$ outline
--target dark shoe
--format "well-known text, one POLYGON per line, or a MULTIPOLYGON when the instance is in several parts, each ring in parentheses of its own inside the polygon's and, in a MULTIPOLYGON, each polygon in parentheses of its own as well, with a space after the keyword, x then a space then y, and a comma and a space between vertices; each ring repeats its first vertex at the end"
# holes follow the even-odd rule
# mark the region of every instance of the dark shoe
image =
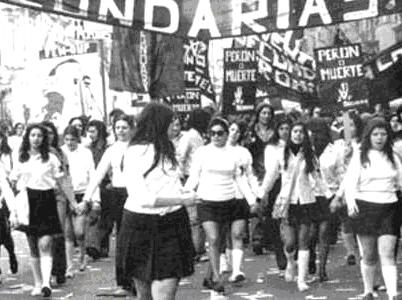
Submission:
POLYGON ((310 275, 312 275, 316 273, 316 265, 315 261, 310 263, 309 262, 308 270, 310 275))
POLYGON ((326 271, 321 271, 320 269, 319 273, 318 278, 319 276, 319 282, 323 282, 328 281, 328 275, 327 277, 326 271))
POLYGON ((52 291, 51 290, 49 287, 43 287, 41 291, 44 298, 45 296, 46 298, 51 296, 52 291))
POLYGON ((208 289, 213 289, 213 282, 211 278, 204 278, 203 281, 202 285, 204 285, 202 286, 208 289))
POLYGON ((64 284, 66 281, 66 277, 63 273, 62 275, 57 275, 56 277, 56 281, 58 285, 64 284))
POLYGON ((356 265, 356 259, 355 255, 351 254, 352 255, 348 255, 346 261, 347 259, 347 264, 350 266, 356 265))
POLYGON ((369 293, 365 295, 362 299, 363 300, 374 300, 374 297, 372 293, 369 293))
POLYGON ((225 289, 224 290, 224 286, 222 282, 218 281, 219 282, 213 282, 213 286, 212 288, 215 292, 220 293, 224 293, 225 289))
POLYGON ((9 262, 10 266, 10 270, 12 274, 16 274, 18 271, 18 262, 16 257, 15 254, 14 255, 10 255, 9 262))

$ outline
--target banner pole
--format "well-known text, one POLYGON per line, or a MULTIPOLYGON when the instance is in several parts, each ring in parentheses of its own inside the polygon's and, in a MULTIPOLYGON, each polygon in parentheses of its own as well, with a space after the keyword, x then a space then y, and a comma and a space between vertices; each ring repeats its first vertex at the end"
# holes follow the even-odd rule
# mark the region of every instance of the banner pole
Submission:
POLYGON ((352 138, 351 135, 351 120, 350 118, 349 111, 347 110, 343 112, 343 116, 344 134, 344 138, 347 143, 350 143, 352 138))
POLYGON ((103 39, 99 39, 98 41, 100 60, 100 70, 102 82, 102 89, 103 103, 104 117, 103 115, 104 121, 107 125, 107 115, 108 117, 107 110, 107 103, 106 88, 105 69, 104 62, 105 58, 104 49, 104 43, 103 39))

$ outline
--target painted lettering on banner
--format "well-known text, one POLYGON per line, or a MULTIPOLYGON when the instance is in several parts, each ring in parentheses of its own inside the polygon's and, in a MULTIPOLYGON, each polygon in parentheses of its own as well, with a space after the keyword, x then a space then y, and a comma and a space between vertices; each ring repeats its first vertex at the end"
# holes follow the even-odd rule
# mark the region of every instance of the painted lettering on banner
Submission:
POLYGON ((98 22, 169 34, 173 34, 193 38, 219 38, 249 34, 302 29, 308 27, 328 25, 398 13, 402 12, 402 1, 378 0, 339 0, 335 1, 321 0, 304 0, 300 1, 280 0, 256 0, 252 1, 240 0, 100 0, 0 0, 5 3, 28 7, 33 9, 75 17, 98 22))
POLYGON ((360 43, 340 46, 316 49, 315 53, 317 68, 317 75, 319 83, 319 95, 321 106, 336 106, 342 108, 354 108, 368 105, 368 93, 364 76, 363 63, 363 57, 360 43))

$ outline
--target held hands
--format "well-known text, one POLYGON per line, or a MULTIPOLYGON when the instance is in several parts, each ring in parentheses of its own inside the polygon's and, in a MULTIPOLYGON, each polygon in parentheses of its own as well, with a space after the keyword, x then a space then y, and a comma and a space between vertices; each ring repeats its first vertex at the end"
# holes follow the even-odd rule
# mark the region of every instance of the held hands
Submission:
POLYGON ((180 196, 181 204, 185 206, 193 206, 199 203, 200 203, 200 199, 198 199, 195 192, 193 191, 185 191, 183 190, 180 196))
POLYGON ((90 208, 89 203, 88 201, 82 201, 82 202, 77 204, 74 211, 78 215, 83 215, 88 213, 90 208))
POLYGON ((347 204, 348 212, 349 217, 356 217, 358 215, 359 211, 358 207, 355 200, 351 201, 351 202, 347 204))
POLYGON ((335 213, 337 211, 343 206, 342 203, 342 198, 338 196, 334 196, 331 201, 329 206, 330 210, 331 213, 335 213))

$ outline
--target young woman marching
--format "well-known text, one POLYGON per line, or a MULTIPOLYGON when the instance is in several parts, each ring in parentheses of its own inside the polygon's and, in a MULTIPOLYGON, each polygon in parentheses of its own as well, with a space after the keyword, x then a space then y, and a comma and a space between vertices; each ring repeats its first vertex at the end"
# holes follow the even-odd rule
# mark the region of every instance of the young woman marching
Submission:
MULTIPOLYGON (((197 207, 199 216, 209 244, 209 254, 212 276, 204 279, 204 286, 213 289, 218 292, 224 292, 224 287, 220 279, 219 268, 220 255, 221 235, 222 226, 227 223, 236 225, 231 228, 238 230, 238 234, 235 238, 236 247, 240 248, 240 234, 243 222, 248 216, 248 207, 246 202, 242 201, 236 200, 236 188, 239 187, 241 192, 251 204, 255 203, 256 197, 252 193, 248 185, 244 185, 244 180, 241 180, 242 166, 240 165, 238 152, 230 146, 226 146, 229 132, 229 125, 227 121, 221 118, 215 118, 210 122, 209 129, 211 139, 211 143, 198 149, 195 154, 189 178, 185 186, 185 190, 197 190, 197 194, 202 200, 201 204, 197 207)), ((236 263, 241 263, 241 252, 239 251, 236 259, 236 263)), ((240 270, 236 270, 240 276, 241 276, 240 270)), ((240 265, 235 268, 239 269, 240 265)))
MULTIPOLYGON (((124 204, 127 198, 126 181, 123 174, 122 166, 123 156, 128 148, 131 135, 134 126, 133 119, 123 113, 114 119, 113 130, 116 140, 105 152, 97 166, 95 176, 91 178, 83 199, 87 202, 90 202, 95 191, 107 174, 111 175, 111 186, 108 190, 108 199, 101 199, 101 218, 100 222, 101 236, 100 238, 109 240, 109 235, 113 229, 114 223, 116 223, 117 237, 120 230, 124 204)), ((127 289, 131 288, 131 283, 123 278, 121 262, 120 257, 116 256, 116 277, 117 285, 127 289)))
POLYGON ((40 125, 32 125, 27 128, 20 150, 19 160, 15 164, 10 177, 17 182, 17 189, 21 191, 26 190, 29 202, 29 225, 27 231, 28 242, 31 254, 31 263, 34 279, 34 288, 31 294, 34 296, 42 294, 45 298, 51 296, 50 282, 52 263, 52 240, 54 235, 62 233, 62 229, 58 215, 57 206, 54 189, 56 188, 57 180, 63 176, 59 159, 54 154, 49 151, 47 130, 40 125))
POLYGON ((67 268, 66 256, 65 237, 64 238, 67 210, 69 209, 74 211, 77 204, 74 197, 73 190, 67 157, 59 146, 59 141, 57 129, 53 123, 48 121, 45 121, 40 124, 48 131, 48 141, 50 148, 50 152, 54 154, 59 159, 63 176, 59 179, 60 185, 55 190, 55 195, 57 203, 57 208, 60 221, 63 232, 63 235, 57 236, 54 237, 52 245, 53 261, 52 275, 56 277, 56 281, 59 285, 65 282, 65 276, 67 268))
MULTIPOLYGON (((100 239, 99 230, 99 224, 100 226, 99 215, 100 211, 92 210, 88 217, 88 223, 86 241, 86 252, 92 259, 96 260, 100 258, 102 252, 102 256, 108 256, 109 248, 109 236, 102 236, 100 239)), ((108 146, 107 141, 107 130, 106 126, 102 121, 96 120, 92 120, 88 122, 86 129, 86 136, 89 141, 88 148, 91 152, 94 160, 95 168, 98 166, 108 146)), ((104 176, 99 184, 101 204, 108 201, 109 195, 107 188, 107 186, 110 182, 109 176, 104 176)))
POLYGON ((183 193, 175 153, 174 147, 168 136, 168 130, 173 117, 173 111, 167 106, 155 102, 147 105, 139 116, 134 136, 127 151, 124 156, 123 171, 123 177, 126 182, 128 197, 125 203, 116 252, 118 257, 122 259, 122 265, 125 278, 134 278, 137 298, 141 300, 174 300, 179 280, 194 273, 194 248, 192 243, 189 219, 186 210, 183 205, 194 205, 196 201, 194 193, 183 193))
MULTIPOLYGON (((245 197, 237 185, 235 185, 236 193, 235 197, 238 202, 239 209, 244 210, 244 217, 233 221, 229 226, 227 244, 228 253, 231 257, 227 260, 231 261, 232 269, 232 273, 228 280, 231 282, 238 282, 245 279, 245 274, 241 271, 242 261, 244 253, 243 246, 243 240, 245 236, 248 216, 248 211, 251 209, 245 197)), ((245 147, 241 146, 241 142, 244 138, 246 133, 247 127, 246 123, 239 121, 232 121, 229 129, 229 133, 227 141, 227 145, 232 147, 233 151, 235 151, 238 158, 238 165, 241 170, 243 178, 241 178, 255 190, 259 189, 257 180, 253 174, 252 165, 252 158, 250 152, 245 147)))
MULTIPOLYGON (((8 203, 4 197, 0 195, 0 246, 2 245, 6 248, 9 255, 9 260, 10 270, 12 274, 18 273, 18 262, 15 253, 14 241, 12 237, 10 228, 9 219, 10 211, 8 205, 8 203)), ((0 130, 0 160, 1 170, 7 178, 10 174, 13 164, 12 150, 9 146, 7 136, 0 130)), ((1 275, 1 269, 0 272, 1 275)))
POLYGON ((91 151, 79 143, 80 141, 79 131, 74 126, 68 126, 63 133, 64 143, 62 150, 66 155, 68 160, 74 193, 77 204, 76 212, 70 211, 67 216, 66 229, 66 247, 67 269, 66 276, 69 278, 73 277, 73 265, 74 243, 74 236, 80 249, 79 266, 79 271, 84 271, 86 267, 85 231, 87 214, 90 208, 100 210, 100 204, 99 189, 94 197, 92 205, 82 199, 90 179, 95 173, 95 169, 94 162, 91 151))
MULTIPOLYGON (((268 194, 266 207, 264 213, 266 220, 267 231, 269 232, 269 240, 272 244, 275 253, 277 265, 280 271, 279 275, 283 278, 287 263, 284 252, 283 243, 281 239, 280 230, 280 220, 272 218, 272 213, 274 205, 281 188, 281 178, 279 176, 270 192, 268 194)), ((289 139, 290 129, 292 123, 290 119, 286 118, 277 122, 273 136, 269 140, 264 152, 264 166, 267 171, 270 167, 271 161, 276 157, 283 154, 286 143, 289 139)))
POLYGON ((315 212, 315 198, 314 187, 317 186, 324 190, 325 188, 319 176, 317 159, 315 158, 305 125, 302 123, 296 123, 291 126, 290 136, 283 152, 272 159, 268 167, 259 195, 262 197, 271 190, 277 178, 281 175, 281 190, 275 204, 273 211, 273 218, 281 218, 281 230, 287 261, 285 276, 285 281, 293 281, 295 276, 295 262, 294 257, 297 244, 298 250, 298 279, 297 283, 299 291, 306 291, 309 287, 306 282, 306 277, 308 272, 310 233, 313 216, 315 212))
POLYGON ((397 295, 397 268, 394 254, 398 228, 398 206, 396 192, 402 188, 402 166, 398 157, 392 150, 391 130, 388 123, 382 119, 375 118, 369 121, 365 128, 360 149, 354 153, 346 173, 344 181, 345 185, 345 193, 349 216, 351 216, 354 227, 362 254, 361 271, 364 287, 364 300, 373 300, 373 290, 375 270, 378 255, 380 258, 381 268, 389 299, 395 299, 397 295))
MULTIPOLYGON (((318 241, 319 255, 319 260, 318 277, 320 282, 327 281, 328 277, 326 271, 326 266, 329 249, 329 238, 328 234, 329 228, 329 223, 331 216, 330 205, 332 198, 326 198, 325 194, 320 190, 316 188, 316 212, 314 217, 311 236, 310 257, 310 264, 312 264, 315 270, 315 257, 316 259, 315 250, 318 241)), ((310 136, 316 157, 318 157, 320 166, 320 171, 323 177, 325 183, 330 182, 332 177, 327 175, 331 172, 327 170, 328 166, 327 161, 336 158, 336 154, 334 152, 330 129, 325 120, 321 118, 312 118, 307 125, 310 136)))

